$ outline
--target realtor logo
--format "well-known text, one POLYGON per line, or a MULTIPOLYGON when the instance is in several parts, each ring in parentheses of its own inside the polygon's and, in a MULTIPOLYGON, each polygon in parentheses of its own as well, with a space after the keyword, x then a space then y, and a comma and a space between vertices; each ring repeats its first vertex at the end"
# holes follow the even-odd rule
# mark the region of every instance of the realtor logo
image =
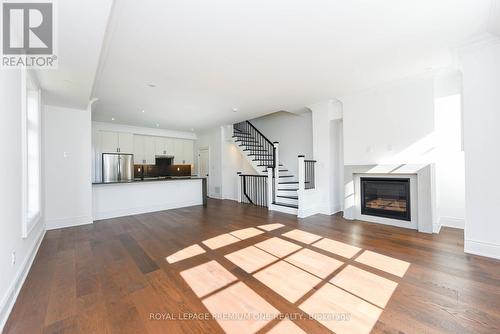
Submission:
POLYGON ((52 1, 46 1, 42 2, 2 2, 2 67, 9 67, 14 68, 25 67, 48 68, 54 68, 57 58, 54 54, 54 5, 52 1))

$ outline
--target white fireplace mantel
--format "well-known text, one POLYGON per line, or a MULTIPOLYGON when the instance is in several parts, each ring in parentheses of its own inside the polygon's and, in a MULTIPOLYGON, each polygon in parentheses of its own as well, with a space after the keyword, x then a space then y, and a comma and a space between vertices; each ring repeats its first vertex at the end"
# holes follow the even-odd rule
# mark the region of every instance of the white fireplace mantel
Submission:
POLYGON ((344 218, 354 220, 354 219, 408 228, 416 229, 420 232, 429 233, 433 233, 437 225, 436 218, 436 203, 434 173, 434 164, 403 164, 403 165, 349 166, 345 166, 345 183, 344 218), (371 216, 361 214, 360 181, 360 177, 387 177, 392 178, 405 177, 410 179, 410 188, 411 222, 395 219, 371 216))

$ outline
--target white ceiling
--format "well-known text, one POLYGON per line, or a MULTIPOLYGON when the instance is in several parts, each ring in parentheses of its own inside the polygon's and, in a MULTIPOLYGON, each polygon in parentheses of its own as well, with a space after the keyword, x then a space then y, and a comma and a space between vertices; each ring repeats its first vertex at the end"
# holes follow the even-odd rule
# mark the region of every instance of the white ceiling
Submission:
MULTIPOLYGON (((280 110, 294 111, 316 102, 332 98, 388 81, 423 72, 433 68, 455 66, 453 48, 461 41, 488 29, 492 8, 491 0, 292 0, 162 0, 115 0, 92 94, 99 99, 94 105, 93 119, 128 124, 154 127, 158 123, 160 127, 182 130, 197 129, 247 119, 280 110), (151 82, 156 88, 147 87, 151 82)), ((93 11, 103 0, 77 1, 93 11)), ((86 50, 87 43, 94 44, 94 34, 80 40, 85 46, 71 50, 86 50)), ((93 74, 85 68, 78 69, 84 75, 93 74)), ((80 53, 80 58, 86 57, 86 53, 80 53)))
POLYGON ((48 104, 80 108, 87 108, 93 85, 108 21, 112 5, 112 0, 65 0, 56 2, 56 29, 55 33, 57 49, 56 54, 58 58, 58 70, 41 70, 36 72, 41 86, 44 90, 44 101, 48 104))

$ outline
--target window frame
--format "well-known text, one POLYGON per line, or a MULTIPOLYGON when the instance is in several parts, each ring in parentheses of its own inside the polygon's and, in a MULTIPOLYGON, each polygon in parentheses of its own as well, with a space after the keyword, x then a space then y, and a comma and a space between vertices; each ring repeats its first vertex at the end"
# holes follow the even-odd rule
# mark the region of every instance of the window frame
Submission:
POLYGON ((33 76, 24 68, 21 72, 21 122, 22 181, 22 237, 27 238, 36 225, 42 220, 42 132, 41 91, 37 82, 33 76), (37 198, 38 202, 38 210, 35 215, 30 216, 29 198, 30 190, 29 165, 30 161, 28 145, 28 130, 30 126, 28 115, 28 97, 34 92, 36 95, 38 104, 37 109, 38 122, 35 129, 36 131, 38 147, 38 152, 36 152, 38 159, 36 162, 38 165, 38 194, 37 198))

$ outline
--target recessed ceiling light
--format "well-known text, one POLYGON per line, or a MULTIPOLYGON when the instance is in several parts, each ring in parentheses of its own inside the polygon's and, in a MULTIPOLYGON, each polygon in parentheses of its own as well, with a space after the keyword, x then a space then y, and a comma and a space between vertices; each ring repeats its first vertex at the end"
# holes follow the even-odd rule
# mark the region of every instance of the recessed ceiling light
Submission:
POLYGON ((116 119, 113 117, 110 119, 113 121, 116 119))
POLYGON ((145 110, 142 110, 142 113, 145 113, 145 110))
POLYGON ((161 126, 157 123, 156 126, 157 127, 161 126))
POLYGON ((238 111, 238 107, 237 109, 236 107, 232 109, 233 112, 237 112, 238 111))

